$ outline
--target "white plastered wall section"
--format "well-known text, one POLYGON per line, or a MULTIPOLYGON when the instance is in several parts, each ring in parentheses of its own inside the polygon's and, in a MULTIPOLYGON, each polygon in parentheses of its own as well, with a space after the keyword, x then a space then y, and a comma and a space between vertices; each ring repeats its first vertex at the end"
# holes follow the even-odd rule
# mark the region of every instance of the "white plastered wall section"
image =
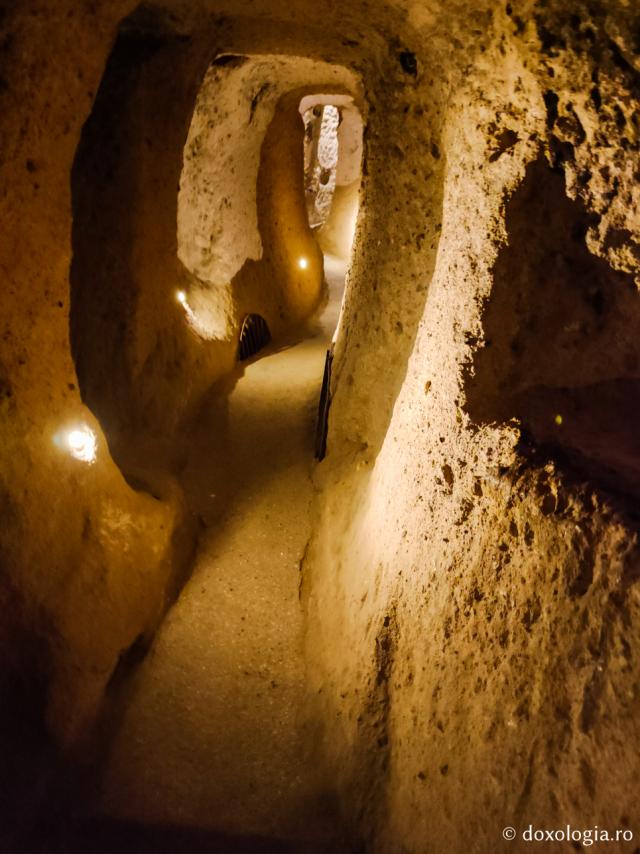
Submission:
POLYGON ((233 279, 247 260, 259 260, 262 256, 262 242, 258 224, 257 183, 262 144, 280 98, 288 92, 306 88, 358 93, 360 89, 358 78, 346 68, 301 57, 262 55, 235 58, 225 63, 212 64, 205 76, 198 98, 184 153, 184 163, 178 199, 178 252, 180 260, 196 280, 190 294, 190 302, 198 332, 203 338, 220 339, 234 335, 234 297, 231 285, 233 279))

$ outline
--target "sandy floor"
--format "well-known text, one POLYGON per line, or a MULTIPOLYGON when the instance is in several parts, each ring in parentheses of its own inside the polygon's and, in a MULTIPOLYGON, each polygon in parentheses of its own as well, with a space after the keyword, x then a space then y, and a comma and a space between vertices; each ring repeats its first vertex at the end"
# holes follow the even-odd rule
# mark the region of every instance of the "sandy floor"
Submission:
POLYGON ((207 524, 191 578, 161 629, 150 653, 134 679, 106 767, 101 812, 112 817, 284 839, 330 840, 335 818, 314 750, 317 739, 305 714, 306 693, 303 654, 303 620, 299 599, 300 565, 310 533, 314 426, 326 350, 335 328, 345 271, 329 259, 326 267, 332 296, 310 337, 277 352, 272 351, 248 365, 228 395, 213 399, 193 434, 184 480, 192 505, 207 524))

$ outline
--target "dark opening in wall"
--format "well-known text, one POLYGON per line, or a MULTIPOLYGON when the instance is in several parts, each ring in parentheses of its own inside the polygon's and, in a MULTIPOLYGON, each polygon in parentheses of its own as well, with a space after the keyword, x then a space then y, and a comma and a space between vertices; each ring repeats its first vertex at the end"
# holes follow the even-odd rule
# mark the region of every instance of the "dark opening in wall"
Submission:
POLYGON ((341 94, 311 94, 301 99, 300 110, 305 125, 304 168, 305 193, 308 220, 317 237, 323 252, 348 260, 350 256, 359 204, 359 193, 362 171, 363 143, 363 124, 361 114, 352 97, 341 94))
POLYGON ((243 361, 247 360, 264 348, 271 340, 271 336, 269 328, 264 318, 257 314, 250 314, 245 317, 242 325, 239 339, 238 352, 238 360, 243 361))
POLYGON ((167 31, 165 19, 144 6, 122 23, 99 88, 92 112, 83 129, 71 175, 73 214, 70 319, 71 347, 83 400, 99 419, 109 438, 125 419, 132 407, 127 348, 132 336, 131 323, 136 297, 136 285, 132 260, 135 254, 137 206, 142 193, 140 181, 152 142, 150 131, 141 145, 144 122, 144 74, 150 63, 181 40, 167 31))
POLYGON ((614 271, 606 262, 590 253, 585 240, 589 227, 597 220, 578 202, 567 198, 563 174, 551 170, 542 158, 529 165, 523 182, 505 206, 508 241, 495 263, 493 290, 484 310, 484 346, 476 352, 466 378, 467 410, 478 423, 505 422, 515 418, 521 423, 524 440, 546 446, 578 469, 581 475, 613 490, 640 494, 640 360, 640 296, 631 276, 614 271))
POLYGON ((112 455, 123 472, 131 467, 131 450, 145 432, 169 433, 180 415, 168 402, 188 339, 183 313, 176 305, 176 288, 184 284, 175 256, 176 185, 182 161, 182 146, 193 108, 194 77, 191 45, 184 35, 173 29, 170 17, 144 6, 122 22, 76 153, 71 178, 73 213, 70 322, 71 346, 83 401, 100 421, 112 455))

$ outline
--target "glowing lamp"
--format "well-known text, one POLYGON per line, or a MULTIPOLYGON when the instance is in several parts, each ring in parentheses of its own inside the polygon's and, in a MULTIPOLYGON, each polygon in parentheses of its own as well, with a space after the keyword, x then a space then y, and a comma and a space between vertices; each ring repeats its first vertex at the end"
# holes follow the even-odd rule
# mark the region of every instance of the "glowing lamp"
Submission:
POLYGON ((298 261, 298 265, 301 270, 305 270, 308 268, 309 264, 308 259, 303 257, 301 257, 298 261))
POLYGON ((68 431, 65 438, 65 444, 71 456, 80 461, 91 464, 96 460, 97 442, 94 432, 88 426, 82 426, 68 431))

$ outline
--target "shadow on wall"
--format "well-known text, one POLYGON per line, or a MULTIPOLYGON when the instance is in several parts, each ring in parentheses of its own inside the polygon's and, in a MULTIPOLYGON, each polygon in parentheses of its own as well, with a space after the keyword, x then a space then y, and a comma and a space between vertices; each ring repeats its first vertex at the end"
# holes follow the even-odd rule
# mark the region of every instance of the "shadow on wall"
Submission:
POLYGON ((637 429, 640 413, 640 296, 631 276, 617 272, 588 250, 585 239, 589 228, 597 223, 597 217, 588 213, 580 202, 567 198, 563 173, 551 169, 542 157, 528 166, 523 182, 506 204, 507 245, 501 250, 494 268, 494 287, 483 312, 484 346, 477 351, 466 378, 467 411, 477 423, 505 422, 515 418, 521 423, 524 441, 546 446, 588 478, 609 489, 640 494, 640 435, 637 429))
POLYGON ((122 396, 127 386, 126 349, 128 321, 133 312, 135 295, 129 268, 133 247, 133 198, 136 191, 135 160, 123 156, 124 135, 123 127, 129 124, 129 112, 135 104, 135 86, 144 65, 158 49, 157 41, 118 37, 109 58, 92 113, 83 130, 72 173, 73 227, 72 233, 73 255, 71 270, 71 346, 83 400, 100 418, 103 428, 113 426, 116 391, 122 396), (129 204, 122 204, 125 196, 129 198, 129 204))
POLYGON ((18 842, 23 828, 30 825, 33 820, 33 814, 41 805, 51 773, 51 766, 55 760, 54 746, 45 721, 50 663, 45 636, 49 628, 43 614, 33 614, 33 609, 27 608, 21 596, 4 581, 0 588, 0 606, 3 615, 0 627, 0 729, 3 741, 0 768, 0 789, 2 796, 0 807, 0 851, 21 850, 18 842))
POLYGON ((67 822, 61 826, 54 825, 34 828, 29 849, 23 854, 85 854, 90 851, 94 854, 182 854, 246 854, 297 854, 301 849, 296 845, 260 837, 233 837, 212 831, 168 825, 145 825, 121 821, 98 820, 90 822, 79 823, 67 822))
POLYGON ((111 452, 123 470, 131 469, 132 444, 143 446, 150 436, 173 436, 183 417, 218 376, 234 364, 235 344, 227 340, 202 342, 177 296, 187 290, 192 278, 177 259, 177 186, 182 166, 182 155, 203 66, 207 62, 181 34, 171 30, 161 17, 135 14, 122 23, 89 117, 83 130, 72 173, 73 229, 73 259, 71 271, 71 344, 83 402, 96 414, 106 434, 111 452))

